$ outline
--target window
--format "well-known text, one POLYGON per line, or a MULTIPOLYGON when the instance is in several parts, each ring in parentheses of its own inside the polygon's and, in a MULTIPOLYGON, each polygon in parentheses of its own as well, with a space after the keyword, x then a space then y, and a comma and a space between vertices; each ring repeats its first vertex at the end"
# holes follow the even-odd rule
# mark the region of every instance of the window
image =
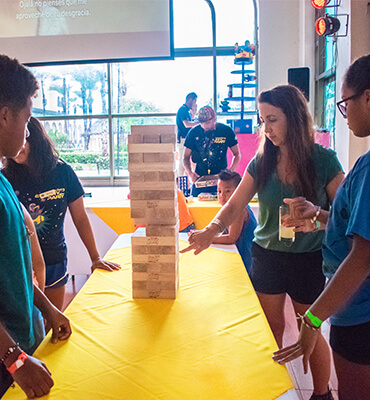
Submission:
MULTIPOLYGON (((175 124, 176 111, 184 103, 186 94, 194 90, 198 95, 198 107, 217 104, 220 122, 226 122, 230 114, 233 119, 238 118, 238 102, 230 103, 231 109, 229 114, 221 113, 220 102, 228 96, 228 84, 234 83, 235 77, 230 74, 234 67, 234 44, 243 45, 246 40, 254 43, 255 27, 254 0, 212 0, 215 9, 216 21, 216 78, 213 72, 212 21, 211 17, 210 0, 174 0, 173 4, 174 10, 174 29, 175 59, 168 61, 149 61, 118 63, 36 67, 32 69, 40 84, 39 96, 34 102, 33 115, 41 120, 60 153, 61 158, 71 165, 85 185, 90 184, 108 185, 127 181, 128 173, 127 137, 133 124, 175 124)), ((254 110, 255 104, 247 103, 244 108, 254 110)))

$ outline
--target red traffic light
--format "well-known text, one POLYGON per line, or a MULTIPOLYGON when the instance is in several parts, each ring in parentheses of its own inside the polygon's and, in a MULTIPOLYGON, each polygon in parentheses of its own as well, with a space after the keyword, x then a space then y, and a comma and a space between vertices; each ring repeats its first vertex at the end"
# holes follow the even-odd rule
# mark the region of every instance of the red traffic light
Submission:
POLYGON ((339 30, 340 26, 340 22, 337 18, 329 16, 325 16, 318 19, 315 24, 315 30, 318 35, 325 36, 331 35, 335 33, 339 30))
POLYGON ((315 8, 320 9, 326 6, 330 1, 331 0, 311 0, 311 3, 315 8))

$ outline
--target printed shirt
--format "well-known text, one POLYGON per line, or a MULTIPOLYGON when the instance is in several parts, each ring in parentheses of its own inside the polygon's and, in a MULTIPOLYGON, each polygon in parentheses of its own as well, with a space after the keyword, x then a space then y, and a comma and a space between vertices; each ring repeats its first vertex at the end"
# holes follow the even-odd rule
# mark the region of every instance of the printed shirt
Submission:
POLYGON ((50 174, 43 179, 41 183, 36 182, 28 176, 23 177, 17 181, 12 181, 12 186, 20 201, 26 208, 30 214, 34 222, 46 265, 47 264, 53 264, 64 261, 67 252, 64 235, 64 220, 68 205, 83 195, 84 191, 76 175, 70 166, 60 161, 50 174))
POLYGON ((193 160, 196 164, 195 172, 200 176, 218 174, 222 170, 227 169, 227 149, 239 144, 234 131, 228 126, 217 122, 215 130, 205 132, 201 125, 196 126, 191 129, 188 134, 185 141, 184 146, 188 148, 192 151, 192 156, 193 160))

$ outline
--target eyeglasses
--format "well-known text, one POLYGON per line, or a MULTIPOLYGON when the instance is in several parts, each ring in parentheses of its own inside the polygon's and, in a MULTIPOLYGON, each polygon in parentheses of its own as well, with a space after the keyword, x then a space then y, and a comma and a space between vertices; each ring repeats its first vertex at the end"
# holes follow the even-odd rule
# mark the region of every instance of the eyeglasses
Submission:
POLYGON ((361 96, 363 94, 361 93, 357 94, 355 94, 351 96, 336 103, 339 110, 343 117, 347 118, 347 111, 345 103, 346 102, 357 97, 361 96))

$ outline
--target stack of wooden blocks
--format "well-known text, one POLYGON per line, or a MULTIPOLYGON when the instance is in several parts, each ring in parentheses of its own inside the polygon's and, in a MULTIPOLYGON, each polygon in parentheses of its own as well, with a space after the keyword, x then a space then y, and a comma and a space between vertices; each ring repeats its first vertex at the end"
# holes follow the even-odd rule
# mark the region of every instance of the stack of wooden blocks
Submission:
POLYGON ((175 155, 176 137, 174 125, 162 125, 160 126, 132 126, 131 133, 128 137, 131 215, 137 225, 145 225, 145 228, 138 228, 132 236, 132 290, 133 298, 176 298, 179 282, 179 230, 177 196, 175 155))

